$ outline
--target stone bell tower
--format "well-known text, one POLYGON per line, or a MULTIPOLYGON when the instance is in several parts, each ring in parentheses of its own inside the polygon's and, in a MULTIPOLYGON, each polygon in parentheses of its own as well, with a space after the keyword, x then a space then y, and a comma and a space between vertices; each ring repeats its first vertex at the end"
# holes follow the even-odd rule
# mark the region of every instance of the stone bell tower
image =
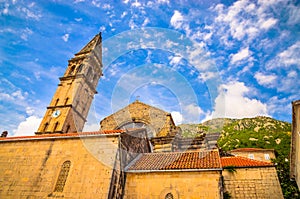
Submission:
POLYGON ((99 80, 102 74, 102 40, 101 33, 99 33, 82 49, 74 57, 68 61, 68 66, 64 75, 59 78, 60 82, 56 91, 48 107, 41 123, 35 135, 58 133, 68 133, 81 132, 85 124, 89 109, 95 94, 97 93, 96 88, 99 80))

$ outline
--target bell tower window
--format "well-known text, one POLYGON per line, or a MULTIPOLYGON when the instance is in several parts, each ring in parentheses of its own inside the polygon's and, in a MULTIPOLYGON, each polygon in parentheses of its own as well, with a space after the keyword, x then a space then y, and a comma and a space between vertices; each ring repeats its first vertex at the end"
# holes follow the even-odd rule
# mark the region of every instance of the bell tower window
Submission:
POLYGON ((43 131, 45 132, 47 129, 49 125, 48 121, 47 123, 45 123, 43 131))
POLYGON ((54 126, 53 132, 55 132, 57 129, 59 123, 57 121, 54 126))
POLYGON ((59 101, 59 98, 57 98, 55 102, 55 105, 56 107, 59 101))
POLYGON ((67 105, 69 99, 68 96, 65 100, 65 104, 63 105, 67 105))
POLYGON ((66 133, 68 133, 70 129, 70 125, 68 125, 66 131, 66 133))
POLYGON ((82 71, 83 65, 84 64, 80 64, 77 69, 77 72, 80 73, 82 71))
POLYGON ((71 66, 69 73, 68 74, 68 75, 72 75, 73 74, 75 69, 75 65, 71 66))

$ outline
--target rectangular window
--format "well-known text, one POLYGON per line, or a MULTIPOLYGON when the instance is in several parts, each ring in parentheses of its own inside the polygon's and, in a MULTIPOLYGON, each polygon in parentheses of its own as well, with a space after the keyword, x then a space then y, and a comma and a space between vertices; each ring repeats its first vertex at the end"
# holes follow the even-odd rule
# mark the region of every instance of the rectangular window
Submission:
POLYGON ((254 159, 254 154, 248 154, 248 158, 250 159, 254 159))
POLYGON ((270 158, 269 154, 264 154, 265 160, 270 160, 270 158))

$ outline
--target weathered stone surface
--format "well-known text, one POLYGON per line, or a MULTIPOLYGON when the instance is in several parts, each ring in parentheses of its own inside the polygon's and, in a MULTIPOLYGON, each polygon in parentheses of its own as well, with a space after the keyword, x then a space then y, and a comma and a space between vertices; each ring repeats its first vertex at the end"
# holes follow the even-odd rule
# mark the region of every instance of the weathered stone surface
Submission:
POLYGON ((281 189, 277 175, 275 167, 259 167, 257 168, 236 168, 236 172, 230 172, 226 170, 223 171, 224 183, 225 190, 232 196, 232 199, 252 198, 255 199, 283 199, 283 195, 281 189))
POLYGON ((105 118, 100 122, 100 130, 116 129, 121 128, 125 125, 130 123, 139 122, 144 123, 151 131, 153 137, 170 136, 175 135, 178 130, 172 118, 171 114, 157 108, 150 106, 139 101, 135 101, 124 108, 109 116, 105 118))
POLYGON ((35 140, 19 141, 1 142, 0 153, 0 170, 1 174, 0 183, 0 198, 45 198, 49 197, 80 198, 94 198, 95 194, 100 198, 107 198, 112 174, 112 169, 108 162, 100 160, 113 157, 112 161, 113 163, 117 149, 118 137, 110 137, 108 138, 60 139, 35 140), (71 162, 70 170, 65 184, 64 191, 60 193, 53 192, 62 164, 68 160, 71 162))
POLYGON ((176 172, 161 172, 139 173, 128 173, 127 175, 125 195, 124 198, 129 199, 135 198, 140 199, 148 198, 150 199, 165 198, 168 193, 172 194, 174 199, 182 198, 197 199, 201 198, 206 199, 217 199, 221 198, 220 193, 220 178, 221 174, 220 171, 211 171, 189 172, 178 171, 176 172))

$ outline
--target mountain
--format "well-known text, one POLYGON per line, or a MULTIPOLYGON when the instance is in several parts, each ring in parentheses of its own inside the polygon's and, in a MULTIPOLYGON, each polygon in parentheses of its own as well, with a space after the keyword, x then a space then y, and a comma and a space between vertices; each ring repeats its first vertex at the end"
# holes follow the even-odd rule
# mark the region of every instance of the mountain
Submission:
POLYGON ((218 141, 218 146, 226 151, 237 148, 253 147, 254 148, 271 148, 275 149, 279 153, 288 156, 290 144, 291 127, 291 123, 280 121, 269 117, 260 116, 252 118, 236 119, 222 118, 214 119, 198 124, 185 124, 179 125, 182 130, 182 135, 185 137, 194 137, 199 135, 203 133, 209 134, 210 133, 220 132, 221 135, 218 141))

